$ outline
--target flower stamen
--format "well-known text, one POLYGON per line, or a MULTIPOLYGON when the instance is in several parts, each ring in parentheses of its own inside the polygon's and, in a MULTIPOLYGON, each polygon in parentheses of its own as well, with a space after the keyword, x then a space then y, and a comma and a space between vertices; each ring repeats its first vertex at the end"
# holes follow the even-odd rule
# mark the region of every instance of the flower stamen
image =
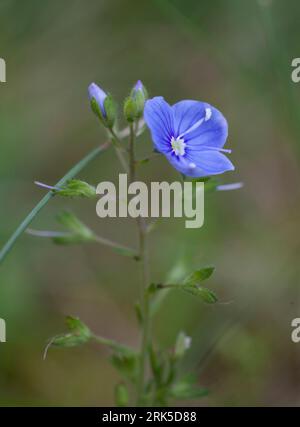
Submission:
POLYGON ((180 136, 176 138, 173 135, 171 139, 172 152, 173 152, 178 156, 182 156, 185 154, 185 150, 186 144, 184 141, 184 139, 180 137, 180 136))

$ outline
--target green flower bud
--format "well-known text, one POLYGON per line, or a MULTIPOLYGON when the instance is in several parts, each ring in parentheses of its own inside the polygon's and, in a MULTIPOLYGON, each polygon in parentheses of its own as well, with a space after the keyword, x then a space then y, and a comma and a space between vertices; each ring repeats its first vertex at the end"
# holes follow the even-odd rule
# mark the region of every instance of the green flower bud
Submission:
POLYGON ((113 126, 115 122, 117 115, 117 106, 112 96, 110 95, 109 95, 105 98, 104 103, 104 108, 106 113, 105 124, 107 127, 111 129, 113 126))
POLYGON ((94 83, 89 85, 88 92, 92 110, 102 122, 104 126, 108 128, 112 128, 114 124, 116 118, 117 112, 117 108, 116 104, 111 95, 106 93, 98 86, 94 83))
POLYGON ((128 122, 133 122, 138 119, 142 117, 144 109, 144 104, 148 97, 147 91, 140 80, 135 84, 135 85, 131 91, 130 96, 125 100, 124 107, 124 116, 128 122))
POLYGON ((136 104, 137 112, 137 118, 141 118, 143 114, 145 101, 148 99, 148 93, 142 82, 139 79, 138 82, 137 82, 132 90, 130 95, 134 100, 136 104))
POLYGON ((68 181, 66 185, 60 189, 56 191, 56 195, 57 194, 63 197, 81 197, 92 198, 96 197, 96 188, 87 183, 83 181, 77 179, 73 179, 69 181, 68 181))
POLYGON ((136 103, 134 99, 130 97, 127 97, 124 104, 124 115, 127 121, 132 123, 137 118, 138 114, 137 104, 136 103))
POLYGON ((61 213, 57 218, 59 222, 67 228, 69 232, 64 234, 65 235, 57 236, 53 237, 53 242, 57 244, 70 244, 87 242, 91 242, 95 241, 95 237, 94 233, 73 214, 67 211, 61 213))

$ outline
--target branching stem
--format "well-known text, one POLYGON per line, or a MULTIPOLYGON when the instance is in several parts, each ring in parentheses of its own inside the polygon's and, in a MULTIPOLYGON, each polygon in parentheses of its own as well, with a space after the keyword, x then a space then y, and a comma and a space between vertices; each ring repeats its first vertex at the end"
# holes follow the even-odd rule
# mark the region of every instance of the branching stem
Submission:
MULTIPOLYGON (((55 195, 55 191, 50 190, 40 201, 25 218, 11 236, 3 247, 0 252, 0 264, 1 264, 13 247, 17 240, 23 233, 27 228, 36 216, 41 210, 51 199, 55 195)), ((94 149, 70 169, 61 180, 60 179, 54 187, 59 187, 65 184, 69 180, 73 178, 85 167, 102 152, 108 148, 111 143, 107 142, 102 145, 94 149)))

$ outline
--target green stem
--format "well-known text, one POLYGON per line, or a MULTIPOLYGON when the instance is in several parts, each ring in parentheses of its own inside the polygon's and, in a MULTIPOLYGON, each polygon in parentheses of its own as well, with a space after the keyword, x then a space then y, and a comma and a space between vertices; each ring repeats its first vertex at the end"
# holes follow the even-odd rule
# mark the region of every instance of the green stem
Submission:
POLYGON ((148 258, 147 235, 146 229, 144 226, 143 221, 139 221, 139 230, 140 252, 140 257, 142 265, 142 278, 141 295, 142 317, 143 321, 142 326, 142 336, 140 356, 140 367, 137 388, 137 404, 141 407, 143 404, 143 397, 145 385, 145 381, 147 360, 148 345, 150 337, 150 317, 149 296, 147 290, 149 283, 149 263, 148 258))
POLYGON ((135 148, 134 144, 135 136, 133 124, 130 124, 130 129, 129 148, 129 154, 130 174, 130 182, 133 182, 135 179, 135 148))
POLYGON ((94 341, 98 343, 109 347, 113 350, 119 351, 122 350, 125 352, 133 353, 132 352, 133 350, 129 347, 125 345, 119 343, 113 340, 95 335, 93 333, 92 337, 94 340, 94 341))
MULTIPOLYGON (((36 216, 41 210, 50 200, 56 193, 52 191, 49 191, 32 210, 22 222, 8 240, 0 252, 0 264, 1 264, 13 247, 17 240, 30 224, 36 216)), ((74 177, 98 155, 109 147, 110 144, 108 142, 93 150, 86 156, 82 159, 68 171, 64 177, 55 184, 55 188, 64 185, 66 182, 74 177)))
MULTIPOLYGON (((142 268, 141 295, 141 305, 143 322, 142 325, 142 334, 141 341, 140 360, 139 373, 137 385, 137 405, 143 405, 143 398, 145 383, 148 345, 150 332, 150 317, 149 302, 147 288, 149 284, 149 264, 148 259, 147 236, 147 228, 144 220, 141 216, 137 218, 139 242, 139 252, 142 268)), ((135 150, 135 134, 134 125, 130 124, 129 149, 130 171, 130 183, 135 180, 136 171, 135 150)))
POLYGON ((124 151, 122 144, 118 136, 112 128, 109 130, 112 137, 112 141, 114 145, 115 150, 118 158, 125 172, 128 173, 129 171, 127 162, 123 155, 123 151, 124 151))
POLYGON ((95 234, 94 238, 97 243, 110 247, 118 253, 126 255, 131 257, 137 260, 139 260, 139 254, 133 249, 126 246, 122 245, 103 237, 96 235, 95 234))

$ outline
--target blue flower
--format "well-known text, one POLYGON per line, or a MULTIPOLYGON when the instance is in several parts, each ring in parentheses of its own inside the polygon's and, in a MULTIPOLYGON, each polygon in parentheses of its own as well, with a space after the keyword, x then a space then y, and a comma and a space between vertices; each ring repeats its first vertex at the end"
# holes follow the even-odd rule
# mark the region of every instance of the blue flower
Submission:
POLYGON ((102 113, 103 117, 106 117, 106 111, 104 106, 104 102, 107 97, 107 95, 97 84, 93 83, 91 83, 88 88, 88 92, 90 101, 95 100, 102 113))
POLYGON ((230 170, 234 170, 234 166, 222 152, 231 152, 222 148, 225 144, 228 134, 228 127, 227 122, 222 113, 209 104, 192 100, 183 100, 171 106, 165 101, 163 97, 156 97, 145 102, 144 116, 146 123, 150 130, 155 149, 166 156, 171 165, 181 173, 187 176, 194 177, 200 177, 219 174, 230 170))

